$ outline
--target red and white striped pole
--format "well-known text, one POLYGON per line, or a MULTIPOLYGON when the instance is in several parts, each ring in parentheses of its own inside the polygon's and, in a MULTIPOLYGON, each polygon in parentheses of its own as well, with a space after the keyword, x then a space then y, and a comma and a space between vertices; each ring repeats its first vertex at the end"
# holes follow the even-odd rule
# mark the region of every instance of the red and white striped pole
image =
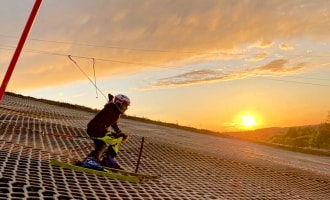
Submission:
POLYGON ((31 12, 25 27, 21 36, 18 44, 15 51, 13 56, 6 73, 1 86, 0 91, 0 103, 3 97, 8 83, 15 67, 25 42, 32 26, 35 18, 38 12, 40 6, 42 2, 42 0, 36 0, 33 8, 31 12))

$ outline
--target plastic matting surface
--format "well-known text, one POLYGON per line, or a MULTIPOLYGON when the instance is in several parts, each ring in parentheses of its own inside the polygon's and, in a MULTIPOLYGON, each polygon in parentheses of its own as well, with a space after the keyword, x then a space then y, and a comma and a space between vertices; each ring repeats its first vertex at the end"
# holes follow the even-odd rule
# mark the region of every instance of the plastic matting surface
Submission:
POLYGON ((161 174, 163 178, 141 184, 131 183, 64 169, 49 164, 50 159, 54 158, 63 161, 67 161, 71 158, 83 159, 93 148, 93 142, 86 138, 85 126, 95 114, 59 107, 27 99, 6 95, 0 105, 0 199, 64 199, 129 199, 133 200, 156 199, 162 200, 243 199, 330 199, 330 165, 329 158, 306 155, 299 155, 307 159, 315 159, 319 162, 308 162, 302 159, 290 160, 286 159, 299 154, 231 139, 198 134, 129 120, 121 119, 119 126, 131 136, 128 143, 123 144, 117 159, 125 167, 134 171, 136 164, 142 135, 145 139, 141 162, 139 166, 139 172, 147 174, 161 174))

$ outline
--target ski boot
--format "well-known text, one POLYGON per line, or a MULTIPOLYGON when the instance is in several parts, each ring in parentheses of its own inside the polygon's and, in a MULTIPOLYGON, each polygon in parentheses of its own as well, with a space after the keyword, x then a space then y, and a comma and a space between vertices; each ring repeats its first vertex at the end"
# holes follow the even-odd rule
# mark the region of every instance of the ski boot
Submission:
POLYGON ((116 160, 109 155, 106 155, 101 162, 101 165, 105 167, 118 169, 121 170, 126 170, 123 167, 118 164, 116 160))
POLYGON ((97 160, 96 158, 92 157, 87 157, 83 163, 82 166, 83 167, 87 168, 92 169, 103 171, 103 168, 97 160))

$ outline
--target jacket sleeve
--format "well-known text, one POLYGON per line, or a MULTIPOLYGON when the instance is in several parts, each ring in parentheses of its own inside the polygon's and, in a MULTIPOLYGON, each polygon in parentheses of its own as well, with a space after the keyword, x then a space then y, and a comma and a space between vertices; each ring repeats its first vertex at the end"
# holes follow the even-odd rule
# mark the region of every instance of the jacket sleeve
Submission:
POLYGON ((116 133, 121 133, 122 132, 118 126, 117 121, 116 122, 111 125, 111 126, 116 133))

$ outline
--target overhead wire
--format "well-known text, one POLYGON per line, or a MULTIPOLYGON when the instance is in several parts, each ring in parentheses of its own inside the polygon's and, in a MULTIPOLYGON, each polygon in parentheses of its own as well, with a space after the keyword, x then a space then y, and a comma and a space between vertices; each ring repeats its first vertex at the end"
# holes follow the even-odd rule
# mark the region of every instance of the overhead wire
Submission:
MULTIPOLYGON (((45 40, 33 38, 28 39, 34 41, 46 42, 64 44, 68 44, 81 46, 94 47, 102 48, 115 49, 128 50, 133 51, 137 51, 142 52, 140 51, 150 52, 169 53, 174 53, 193 54, 198 54, 202 53, 202 52, 194 51, 177 51, 165 50, 153 49, 135 48, 131 48, 115 46, 100 45, 96 44, 80 43, 75 42, 59 41, 45 40)), ((19 38, 19 37, 0 34, 0 36, 4 37, 15 38, 19 38)), ((204 51, 203 53, 208 54, 220 54, 218 53, 205 53, 204 51)))
POLYGON ((330 86, 330 85, 322 84, 313 83, 305 82, 298 81, 286 80, 282 80, 269 78, 261 77, 251 77, 254 78, 269 80, 275 81, 286 82, 292 83, 303 84, 309 85, 322 86, 330 86))
MULTIPOLYGON (((146 52, 173 53, 178 54, 176 53, 189 54, 213 54, 217 55, 222 54, 229 54, 227 53, 216 52, 188 51, 182 51, 166 50, 154 49, 136 48, 132 48, 115 46, 101 45, 98 44, 82 43, 77 42, 61 41, 48 40, 33 38, 29 38, 30 41, 32 41, 47 42, 52 43, 67 44, 74 45, 90 47, 105 48, 112 49, 116 49, 133 51, 137 51, 141 52, 145 51, 146 52)), ((16 36, 12 36, 1 34, 0 34, 1 37, 16 38, 20 38, 16 36)), ((327 55, 309 55, 309 57, 330 57, 327 55)), ((242 53, 230 53, 230 55, 236 55, 234 56, 244 55, 246 55, 242 53)), ((295 57, 299 57, 302 55, 297 54, 293 54, 289 56, 295 57)))
MULTIPOLYGON (((86 73, 82 71, 82 70, 79 66, 79 68, 84 74, 93 84, 95 87, 96 85, 95 64, 96 60, 108 62, 112 62, 116 63, 127 64, 136 65, 157 66, 157 68, 164 68, 173 69, 174 66, 156 64, 140 62, 124 61, 120 60, 116 60, 101 58, 94 58, 83 56, 77 56, 77 55, 73 57, 77 58, 92 59, 93 61, 94 82, 88 77, 86 73)), ((257 78, 276 81, 287 82, 293 83, 306 84, 320 86, 329 86, 329 85, 313 83, 296 81, 286 80, 282 80, 266 78, 258 77, 254 77, 252 78, 257 78)), ((73 61, 72 59, 71 59, 73 55, 69 55, 60 53, 57 53, 39 50, 29 49, 25 49, 25 51, 34 52, 52 55, 61 56, 69 56, 70 60, 73 61)), ((315 80, 330 81, 330 79, 311 78, 305 77, 294 76, 290 75, 290 77, 298 78, 303 79, 310 79, 315 80)), ((15 47, 4 45, 0 45, 1 50, 1 46, 6 48, 4 49, 6 50, 11 50, 7 48, 13 48, 15 47)), ((254 75, 260 76, 265 74, 247 72, 245 72, 254 75)), ((189 73, 190 72, 197 71, 195 70, 189 70, 189 73)), ((97 87, 95 92, 100 91, 97 87)), ((37 40, 40 41, 48 41, 46 40, 37 40)), ((66 43, 68 42, 57 42, 60 43, 66 43)), ((69 44, 75 44, 77 43, 67 43, 69 44)), ((85 45, 80 43, 79 43, 78 45, 85 45)), ((183 70, 188 71, 187 69, 180 69, 183 70)), ((90 45, 92 46, 96 46, 97 48, 97 45, 90 45)), ((188 52, 182 52, 184 53, 188 53, 188 52)), ((76 61, 75 63, 75 65, 77 65, 76 61)), ((245 73, 243 72, 238 72, 241 73, 245 73)), ((0 34, 0 36, 4 36, 2 35, 0 34)), ((56 41, 52 41, 50 42, 54 42, 56 41)), ((139 49, 135 49, 133 50, 137 50, 139 49)), ((155 50, 151 50, 149 51, 153 51, 155 50)), ((194 52, 190 52, 189 53, 193 53, 194 52)), ((178 70, 177 68, 174 70, 178 70)), ((105 96, 104 94, 101 95, 105 96)), ((36 40, 38 39, 33 39, 36 40)), ((127 48, 122 48, 125 49, 127 48)), ((97 96, 98 98, 98 93, 97 96)))
MULTIPOLYGON (((330 85, 313 83, 308 82, 304 82, 287 80, 282 80, 260 77, 261 76, 266 74, 264 74, 247 72, 238 72, 240 73, 244 73, 254 75, 259 77, 251 77, 253 78, 269 80, 276 81, 292 83, 319 86, 330 86, 330 85)), ((98 59, 82 56, 73 56, 77 58, 90 59, 103 61, 120 63, 127 64, 131 64, 146 65, 150 66, 151 65, 156 65, 154 64, 137 62, 121 61, 117 60, 105 59, 100 58, 98 59)), ((57 53, 44 51, 37 50, 27 49, 27 51, 47 54, 61 56, 67 56, 69 55, 57 53)), ((96 85, 96 81, 93 82, 83 70, 78 66, 78 67, 94 86, 96 86, 97 91, 98 91, 102 92, 98 89, 96 85)), ((305 79, 312 79, 317 80, 330 81, 329 79, 322 79, 312 78, 300 77, 298 78, 305 79)), ((157 65, 163 67, 170 69, 173 69, 173 65, 172 67, 163 65, 157 65)), ((228 72, 235 73, 235 71, 230 71, 228 70, 224 72, 228 72)), ((197 70, 189 70, 189 72, 192 72, 197 70)), ((188 71, 187 69, 183 69, 181 70, 188 71)), ((101 94, 107 99, 103 93, 101 94)), ((73 57, 72 56, 71 54, 69 58, 73 57)), ((74 61, 75 65, 77 65, 76 61, 75 63, 74 61)), ((0 46, 4 46, 2 45, 0 45, 0 46)), ((226 74, 229 75, 231 74, 226 74)))
MULTIPOLYGON (((172 69, 173 66, 166 65, 162 65, 153 63, 137 62, 128 61, 116 60, 100 58, 95 58, 96 61, 100 61, 109 62, 125 64, 138 65, 152 66, 156 65, 159 67, 165 68, 172 69)), ((67 54, 59 53, 50 52, 46 51, 30 49, 25 49, 22 51, 34 52, 39 53, 46 54, 50 55, 63 56, 67 57, 68 55, 67 54)), ((74 57, 78 58, 87 59, 91 59, 91 57, 82 56, 74 55, 74 57)), ((0 45, 0 46, 9 47, 11 46, 0 45)), ((12 47, 10 48, 14 48, 16 47, 12 47)), ((8 48, 7 50, 9 50, 8 48)))

